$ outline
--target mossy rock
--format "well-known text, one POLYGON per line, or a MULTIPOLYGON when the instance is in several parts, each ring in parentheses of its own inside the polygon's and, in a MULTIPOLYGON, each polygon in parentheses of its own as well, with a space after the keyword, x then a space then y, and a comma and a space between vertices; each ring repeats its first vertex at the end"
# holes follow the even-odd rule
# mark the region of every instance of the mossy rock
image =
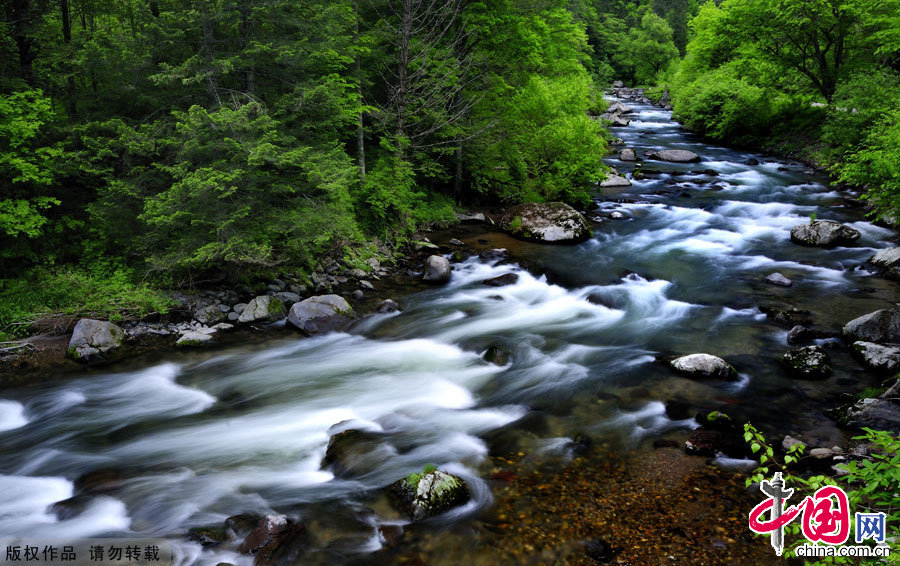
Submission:
POLYGON ((462 505, 469 501, 471 497, 467 484, 461 478, 441 470, 427 469, 420 474, 413 474, 392 484, 390 490, 400 508, 406 512, 414 522, 445 512, 462 505))

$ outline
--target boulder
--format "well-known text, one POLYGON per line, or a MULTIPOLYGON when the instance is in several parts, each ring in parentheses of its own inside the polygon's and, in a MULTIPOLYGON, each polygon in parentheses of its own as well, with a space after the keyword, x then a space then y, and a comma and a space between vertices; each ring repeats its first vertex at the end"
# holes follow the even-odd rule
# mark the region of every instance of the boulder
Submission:
POLYGON ((832 371, 830 364, 830 359, 827 353, 818 345, 812 345, 793 349, 784 354, 782 358, 781 363, 787 373, 792 376, 804 379, 825 379, 832 371))
POLYGON ((644 153, 646 158, 678 163, 694 163, 702 161, 699 155, 687 150, 676 150, 664 150, 644 153))
POLYGON ((900 433, 900 405, 891 399, 877 398, 867 398, 859 401, 848 410, 846 416, 847 423, 851 426, 872 428, 878 430, 885 430, 900 433))
POLYGON ((802 325, 795 325, 789 330, 787 338, 787 343, 792 345, 817 339, 832 337, 837 337, 835 333, 824 332, 820 330, 812 329, 802 325))
POLYGON ((792 241, 801 245, 821 247, 830 247, 851 244, 861 236, 860 232, 852 228, 830 220, 817 220, 808 223, 795 226, 791 229, 790 236, 792 241))
POLYGON ((633 185, 628 179, 618 174, 615 170, 612 170, 607 173, 607 177, 602 181, 600 183, 600 187, 604 188, 617 187, 625 187, 633 185))
POLYGON ((321 463, 321 468, 331 470, 335 476, 343 478, 357 476, 377 470, 386 460, 396 455, 396 451, 385 443, 382 435, 376 433, 358 429, 348 429, 332 435, 329 440, 326 452, 321 463))
POLYGON ((851 353, 866 367, 877 372, 890 373, 897 373, 900 369, 900 347, 880 345, 872 342, 860 341, 856 341, 851 346, 851 353))
POLYGON ((456 213, 457 220, 461 223, 466 224, 471 224, 484 223, 486 220, 485 214, 478 212, 474 213, 456 213))
POLYGON ((296 293, 288 291, 274 292, 274 296, 280 300, 283 304, 285 308, 289 308, 295 303, 299 302, 301 299, 300 295, 296 293))
POLYGON ((199 543, 205 547, 209 547, 221 544, 229 540, 227 529, 220 525, 208 525, 206 526, 190 528, 187 533, 187 539, 199 543))
POLYGON ((613 88, 620 88, 624 87, 624 85, 623 81, 619 80, 617 80, 613 82, 613 88))
POLYGON ((352 307, 343 297, 333 294, 318 296, 314 296, 294 304, 291 308, 287 318, 288 323, 305 334, 312 335, 323 333, 339 329, 348 323, 352 318, 354 314, 352 307))
POLYGON ((482 281, 482 284, 487 286, 498 287, 510 285, 514 284, 519 280, 519 275, 515 273, 508 273, 493 278, 482 281))
POLYGON ((445 283, 449 281, 451 277, 451 265, 448 259, 437 255, 431 255, 426 259, 423 277, 423 281, 434 283, 445 283))
POLYGON ((548 203, 527 203, 518 205, 508 209, 501 219, 501 228, 517 238, 543 243, 566 244, 575 244, 585 241, 592 235, 587 220, 573 208, 566 204, 558 202, 548 203))
POLYGON ((511 354, 506 350, 496 345, 492 345, 484 352, 483 359, 488 362, 500 366, 505 366, 508 362, 511 354))
POLYGON ((193 318, 198 322, 205 325, 213 325, 222 322, 226 319, 226 314, 220 309, 218 305, 212 305, 199 309, 193 313, 193 318))
POLYGON ((900 247, 895 247, 891 248, 888 248, 881 250, 871 257, 868 261, 877 267, 888 268, 897 267, 900 263, 900 247))
POLYGON ((256 297, 249 302, 240 314, 238 322, 242 323, 263 322, 274 322, 283 318, 285 309, 281 300, 276 297, 267 295, 256 297))
POLYGON ((212 337, 210 333, 204 333, 196 331, 187 331, 182 334, 180 338, 176 342, 176 346, 181 347, 195 347, 204 345, 212 341, 212 337))
POLYGON ((669 365, 678 372, 689 377, 696 378, 710 378, 728 380, 734 380, 738 377, 737 372, 731 365, 721 358, 709 354, 701 353, 697 353, 679 357, 671 361, 669 365))
POLYGON ((602 120, 608 121, 612 127, 627 127, 631 122, 620 114, 616 113, 611 113, 607 112, 600 115, 599 118, 602 120))
POLYGON ((111 322, 91 319, 81 319, 75 326, 67 348, 67 356, 75 360, 83 362, 90 362, 95 361, 121 347, 125 338, 125 331, 117 325, 111 322))
POLYGON ((621 102, 618 101, 613 103, 607 108, 606 112, 612 114, 628 114, 633 112, 633 109, 621 102))
POLYGON ((301 525, 289 519, 284 515, 268 515, 261 519, 256 527, 248 536, 239 547, 240 553, 249 554, 255 556, 254 565, 284 565, 293 564, 305 549, 308 543, 305 528, 301 525))
POLYGON ((391 299, 385 299, 380 303, 376 309, 376 312, 383 314, 388 313, 392 313, 400 310, 400 305, 395 301, 391 299))
POLYGON ((842 330, 844 337, 851 341, 863 341, 879 343, 900 343, 900 308, 896 307, 892 309, 882 309, 862 316, 852 320, 845 325, 842 330))
POLYGON ((792 281, 780 273, 776 272, 769 275, 765 278, 766 282, 774 285, 786 287, 790 287, 792 285, 792 281))
POLYGON ((717 411, 702 411, 694 417, 701 426, 693 431, 685 444, 685 452, 690 455, 695 455, 707 457, 714 457, 719 454, 724 454, 729 457, 740 458, 746 454, 748 446, 743 439, 741 432, 729 416, 717 411))
POLYGON ((468 487, 464 480, 452 474, 439 470, 432 470, 413 474, 392 484, 390 489, 400 507, 415 521, 439 514, 466 503, 471 498, 468 487))
POLYGON ((619 159, 622 161, 626 161, 630 162, 637 161, 637 154, 633 149, 629 148, 623 148, 619 153, 619 159))

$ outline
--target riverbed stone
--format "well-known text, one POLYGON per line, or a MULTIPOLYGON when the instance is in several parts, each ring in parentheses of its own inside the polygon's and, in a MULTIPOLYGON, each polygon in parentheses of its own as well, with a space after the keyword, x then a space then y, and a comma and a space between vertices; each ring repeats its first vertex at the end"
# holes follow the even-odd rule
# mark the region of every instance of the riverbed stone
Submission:
POLYGON ((256 527, 248 536, 239 547, 240 553, 249 554, 255 556, 254 565, 258 566, 280 564, 293 564, 306 548, 308 544, 305 527, 281 514, 273 514, 266 516, 260 520, 256 527))
POLYGON ((832 371, 830 364, 830 358, 823 348, 817 345, 813 345, 793 349, 784 354, 782 358, 781 363, 787 373, 792 376, 803 379, 823 379, 830 375, 832 371))
POLYGON ((776 272, 767 276, 765 279, 766 282, 774 285, 786 287, 790 287, 794 282, 780 273, 776 272))
POLYGON ((504 366, 509 362, 510 354, 506 349, 496 345, 493 345, 488 347, 483 356, 483 359, 488 362, 500 366, 504 366))
POLYGON ((819 247, 832 247, 840 245, 849 245, 859 239, 861 235, 859 231, 834 221, 826 220, 817 220, 795 226, 790 231, 791 240, 798 244, 819 247))
POLYGON ((256 297, 249 302, 240 314, 238 322, 245 324, 255 322, 274 322, 283 318, 285 310, 283 302, 275 296, 263 295, 256 297))
POLYGON ((218 305, 210 305, 197 310, 193 314, 193 318, 202 324, 209 325, 224 321, 226 317, 218 305))
POLYGON ((590 227, 586 219, 572 207, 564 203, 557 202, 547 203, 524 203, 508 209, 501 219, 501 228, 517 238, 542 243, 565 244, 575 244, 587 240, 591 235, 590 227))
POLYGON ((632 113, 634 109, 621 102, 617 101, 611 104, 610 104, 606 111, 609 113, 626 114, 632 113))
POLYGON ((377 313, 383 314, 396 312, 400 310, 400 305, 395 301, 391 299, 385 299, 380 303, 376 309, 377 313))
POLYGON ((212 341, 212 337, 211 333, 195 331, 187 331, 182 334, 176 342, 176 347, 195 347, 204 345, 212 341))
POLYGON ((301 299, 300 295, 289 291, 282 291, 274 294, 275 297, 282 301, 285 308, 289 308, 295 303, 299 302, 301 299))
POLYGON ((867 398, 859 401, 848 410, 846 416, 847 423, 851 426, 872 428, 878 430, 885 430, 900 433, 900 404, 891 399, 877 398, 867 398))
POLYGON ((507 273, 502 275, 482 281, 482 284, 486 286, 498 287, 512 285, 518 282, 519 275, 515 273, 507 273))
POLYGON ((887 373, 895 373, 900 371, 900 347, 882 345, 871 342, 861 341, 856 341, 851 346, 851 352, 864 366, 873 371, 887 373))
POLYGON ((409 515, 412 520, 416 521, 445 512, 453 508, 464 504, 470 500, 470 493, 467 485, 462 478, 441 470, 436 470, 428 472, 413 474, 392 484, 390 490, 401 508, 409 515))
POLYGON ((287 318, 289 324, 307 335, 314 335, 340 329, 348 323, 354 317, 354 312, 351 306, 343 297, 333 294, 318 296, 313 296, 295 304, 291 308, 287 318))
POLYGON ((386 443, 382 434, 359 429, 348 429, 336 433, 330 436, 326 452, 321 463, 322 469, 328 469, 337 477, 344 478, 357 476, 375 471, 388 459, 396 455, 396 450, 386 443))
POLYGON ((601 188, 624 187, 631 186, 632 184, 628 179, 620 175, 615 170, 611 170, 607 173, 607 177, 599 183, 601 188))
POLYGON ((729 380, 734 380, 738 377, 737 372, 733 367, 720 357, 704 353, 697 353, 679 357, 671 361, 669 365, 678 372, 689 377, 696 378, 707 378, 729 380))
POLYGON ((426 259, 422 281, 439 284, 448 282, 451 277, 451 265, 448 259, 438 255, 431 255, 426 259))
POLYGON ((693 163, 700 162, 701 160, 700 156, 693 152, 686 150, 670 149, 668 150, 653 151, 643 154, 646 158, 677 163, 693 163))
POLYGON ((884 268, 890 268, 900 266, 900 247, 893 247, 880 250, 868 260, 871 263, 876 266, 884 268))
POLYGON ((619 159, 622 161, 632 162, 637 161, 637 154, 633 149, 629 148, 623 148, 619 153, 619 159))
POLYGON ((483 223, 487 220, 484 214, 480 212, 476 212, 474 213, 456 213, 457 220, 461 223, 466 224, 474 224, 483 223))
POLYGON ((125 337, 125 331, 113 322, 90 319, 80 319, 75 326, 67 348, 67 356, 72 359, 83 362, 92 362, 112 353, 122 347, 125 337))
POLYGON ((847 323, 842 330, 844 337, 851 341, 863 341, 879 343, 900 343, 900 308, 896 307, 892 309, 881 309, 856 318, 847 323))

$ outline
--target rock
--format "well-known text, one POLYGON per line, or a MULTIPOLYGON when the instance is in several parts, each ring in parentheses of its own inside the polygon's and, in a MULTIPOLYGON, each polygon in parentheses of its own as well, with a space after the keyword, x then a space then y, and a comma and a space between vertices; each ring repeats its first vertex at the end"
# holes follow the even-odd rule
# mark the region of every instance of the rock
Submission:
POLYGON ((620 88, 624 87, 624 85, 623 81, 619 80, 617 80, 613 82, 613 88, 620 88))
POLYGON ((760 164, 760 162, 755 158, 751 157, 744 162, 745 165, 752 166, 756 166, 760 164))
POLYGON ((804 444, 803 442, 787 434, 782 441, 782 448, 786 451, 792 447, 799 444, 804 444))
POLYGON ((670 362, 670 366, 678 372, 692 378, 710 378, 728 380, 734 380, 738 377, 737 372, 733 367, 724 360, 716 356, 703 353, 697 353, 676 358, 670 362))
POLYGON ((451 238, 449 241, 450 246, 451 245, 458 246, 463 246, 466 244, 463 242, 455 238, 451 238))
POLYGON ((228 313, 227 318, 228 322, 233 323, 237 323, 240 317, 240 314, 232 311, 233 312, 228 313))
POLYGON ((631 186, 632 184, 628 179, 624 177, 617 174, 614 169, 607 173, 607 178, 600 182, 600 187, 604 188, 617 187, 631 186))
POLYGON ((798 325, 810 324, 809 312, 804 310, 798 309, 794 307, 783 307, 772 305, 759 305, 760 311, 766 314, 767 318, 778 324, 787 328, 792 328, 798 325))
POLYGON ((483 223, 487 220, 483 213, 478 212, 476 213, 457 213, 456 217, 459 222, 465 224, 470 224, 483 223))
POLYGON ((211 330, 216 331, 227 332, 231 331, 235 328, 234 325, 222 322, 224 323, 219 323, 211 327, 211 330))
POLYGON ((72 359, 83 362, 90 362, 95 361, 121 347, 125 338, 124 330, 112 322, 90 319, 81 319, 75 326, 67 348, 67 356, 72 359))
POLYGON ((451 277, 451 266, 449 260, 441 256, 435 255, 431 255, 426 259, 423 277, 423 281, 434 283, 445 283, 449 281, 451 277))
POLYGON ((801 325, 795 325, 789 330, 787 338, 787 344, 792 345, 813 339, 817 337, 811 329, 801 325))
POLYGON ((371 282, 367 281, 360 281, 359 283, 361 288, 365 290, 374 291, 375 289, 374 285, 371 282))
POLYGON ((688 402, 677 400, 670 400, 665 402, 664 406, 667 417, 672 420, 684 420, 691 417, 690 406, 688 402))
POLYGON ((900 369, 900 347, 886 346, 871 342, 861 341, 856 341, 851 346, 851 353, 866 367, 877 372, 890 373, 897 373, 900 369))
POLYGON ((291 308, 287 318, 288 323, 307 335, 314 335, 339 329, 348 323, 354 315, 353 309, 345 299, 338 295, 331 294, 319 296, 313 296, 295 304, 291 308))
POLYGON ((767 276, 765 279, 766 282, 774 285, 786 287, 790 287, 792 285, 792 281, 780 273, 776 272, 767 276))
POLYGON ((801 245, 823 247, 830 247, 851 244, 860 237, 860 232, 852 228, 830 220, 817 220, 808 223, 795 226, 791 229, 790 236, 792 241, 801 245))
POLYGON ((872 428, 878 430, 885 430, 900 433, 900 404, 888 399, 872 398, 867 398, 859 401, 847 411, 847 421, 850 426, 872 428))
POLYGON ((627 127, 631 122, 618 113, 613 113, 607 112, 600 115, 599 118, 606 121, 610 122, 610 126, 615 127, 627 127))
POLYGON ((212 341, 212 336, 208 333, 204 333, 197 331, 187 331, 182 334, 180 338, 176 342, 176 346, 181 347, 195 347, 204 345, 212 341))
POLYGON ((515 273, 508 273, 493 278, 482 281, 482 284, 486 286, 498 287, 510 285, 514 284, 519 280, 519 275, 515 273))
POLYGON ((226 316, 217 305, 212 305, 199 309, 193 313, 193 318, 200 323, 206 325, 212 325, 225 320, 226 316))
POLYGON ((363 291, 358 289, 351 294, 352 299, 356 301, 360 301, 364 299, 365 295, 363 291))
POLYGON ((481 252, 480 256, 485 259, 502 259, 507 257, 508 253, 505 248, 493 248, 481 252))
POLYGON ((814 459, 829 459, 834 456, 834 452, 829 448, 813 448, 805 453, 805 455, 814 459))
POLYGON ((591 235, 589 225, 585 218, 569 205, 558 202, 548 203, 527 203, 518 205, 508 209, 501 219, 501 228, 517 238, 544 243, 567 244, 575 244, 587 240, 591 235))
POLYGON ((330 469, 335 476, 343 478, 357 476, 377 470, 388 459, 396 455, 396 451, 385 443, 381 435, 372 432, 356 429, 349 429, 334 434, 330 437, 326 452, 321 463, 322 469, 330 469))
POLYGON ((900 262, 900 247, 895 247, 891 248, 888 248, 881 250, 871 257, 868 261, 877 267, 888 268, 897 267, 900 262))
POLYGON ((618 101, 613 103, 607 108, 606 112, 612 114, 628 114, 633 112, 633 109, 621 102, 618 101))
POLYGON ((498 346, 492 345, 484 352, 483 359, 488 362, 500 366, 505 366, 509 361, 510 355, 508 351, 498 346))
POLYGON ((825 379, 832 371, 830 364, 830 359, 827 353, 818 345, 812 345, 799 348, 793 349, 784 354, 781 360, 782 365, 788 374, 798 378, 807 379, 825 379))
POLYGON ((200 543, 204 547, 214 546, 226 542, 229 538, 225 528, 218 525, 212 525, 201 527, 195 527, 188 530, 187 535, 188 540, 200 543))
POLYGON ((400 305, 395 301, 390 299, 386 299, 381 302, 376 309, 376 312, 383 314, 388 313, 392 313, 400 310, 400 305))
POLYGON ((619 159, 623 161, 634 162, 632 161, 637 161, 637 156, 634 150, 630 148, 625 148, 620 151, 619 155, 619 159))
POLYGON ((285 308, 289 308, 295 303, 299 302, 301 299, 300 295, 289 291, 282 291, 274 294, 273 296, 280 300, 283 304, 285 308))
POLYGON ((247 303, 236 303, 232 308, 233 312, 237 313, 239 315, 243 313, 247 306, 247 303))
POLYGON ((842 330, 844 337, 851 341, 863 341, 879 343, 900 343, 900 308, 896 307, 892 309, 882 309, 862 316, 852 320, 845 325, 842 330))
POLYGON ((240 314, 238 322, 245 324, 255 322, 274 322, 283 318, 285 309, 281 300, 273 296, 264 295, 256 297, 249 302, 240 314))
POLYGON ((611 219, 618 220, 626 218, 625 214, 624 213, 618 211, 614 211, 609 214, 609 218, 611 219))
POLYGON ((120 470, 113 468, 101 468, 84 473, 74 480, 74 485, 75 493, 79 495, 88 494, 92 495, 112 493, 122 487, 125 483, 126 477, 120 470))
POLYGON ((585 553, 594 563, 601 564, 611 563, 619 551, 613 548, 609 543, 602 539, 596 538, 583 543, 585 553))
POLYGON ((655 152, 648 152, 644 154, 646 158, 659 160, 678 163, 691 163, 700 162, 701 158, 696 154, 687 150, 679 150, 663 150, 655 152))
POLYGON ((268 515, 259 521, 258 525, 243 542, 238 549, 242 553, 256 556, 254 565, 268 565, 273 564, 284 565, 293 564, 305 549, 307 544, 305 530, 303 526, 289 519, 284 515, 268 515))
POLYGON ((694 455, 706 457, 714 457, 720 453, 730 457, 739 458, 743 457, 746 452, 746 445, 736 429, 730 430, 723 427, 714 428, 706 426, 702 426, 693 431, 685 444, 685 452, 690 455, 694 455))
POLYGON ((411 475, 392 484, 390 489, 403 510, 415 521, 439 514, 466 503, 470 498, 468 486, 461 478, 440 470, 435 470, 411 475))

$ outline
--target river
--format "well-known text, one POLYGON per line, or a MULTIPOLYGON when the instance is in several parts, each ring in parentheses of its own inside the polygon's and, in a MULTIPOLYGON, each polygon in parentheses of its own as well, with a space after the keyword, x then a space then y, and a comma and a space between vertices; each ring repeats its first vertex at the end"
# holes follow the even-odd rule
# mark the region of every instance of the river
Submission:
MULTIPOLYGON (((659 172, 617 192, 598 195, 593 239, 574 247, 529 245, 483 231, 491 245, 508 245, 520 264, 472 257, 455 265, 450 284, 405 297, 402 313, 372 316, 356 323, 349 331, 308 339, 282 334, 266 342, 197 352, 162 352, 157 360, 142 358, 142 367, 116 366, 0 391, 0 530, 4 535, 42 537, 155 536, 174 538, 182 564, 251 563, 230 544, 211 549, 183 540, 187 528, 220 523, 236 513, 285 513, 309 524, 317 543, 308 555, 311 563, 364 562, 385 543, 378 533, 379 523, 401 524, 379 496, 383 487, 431 462, 465 477, 474 500, 431 524, 430 529, 458 529, 474 523, 497 503, 489 477, 497 444, 540 462, 569 462, 575 435, 588 435, 596 448, 590 457, 612 460, 624 450, 651 451, 650 441, 664 436, 682 441, 697 423, 667 418, 664 402, 679 399, 695 409, 719 409, 774 430, 791 431, 831 447, 842 435, 822 413, 840 393, 855 393, 873 381, 836 341, 829 351, 836 372, 826 381, 808 382, 787 378, 777 362, 786 349, 787 330, 766 318, 759 306, 788 305, 807 311, 817 327, 828 330, 896 300, 895 286, 860 267, 876 250, 889 246, 896 233, 872 224, 800 164, 707 144, 681 129, 667 111, 632 102, 631 126, 613 131, 638 152, 664 148, 690 149, 703 157, 701 164, 643 163, 659 172), (353 427, 381 431, 389 439, 352 479, 339 479, 320 468, 330 431, 353 427), (740 371, 738 382, 699 382, 679 377, 654 360, 659 354, 706 352, 726 358, 740 371), (813 215, 847 223, 863 234, 854 247, 821 250, 791 244, 788 230, 813 215), (95 469, 116 469, 123 479, 61 518, 47 508, 75 494, 75 478, 95 469), (479 354, 494 344, 513 353, 506 367, 484 362, 479 354), (479 282, 511 271, 520 275, 517 283, 496 289, 479 282), (762 279, 776 270, 795 281, 791 288, 773 287, 762 279), (530 424, 535 410, 543 414, 538 433, 530 424), (744 165, 751 156, 762 163, 744 165)), ((634 166, 610 157, 609 164, 627 173, 634 166)), ((424 561, 441 563, 437 553, 424 561)))

